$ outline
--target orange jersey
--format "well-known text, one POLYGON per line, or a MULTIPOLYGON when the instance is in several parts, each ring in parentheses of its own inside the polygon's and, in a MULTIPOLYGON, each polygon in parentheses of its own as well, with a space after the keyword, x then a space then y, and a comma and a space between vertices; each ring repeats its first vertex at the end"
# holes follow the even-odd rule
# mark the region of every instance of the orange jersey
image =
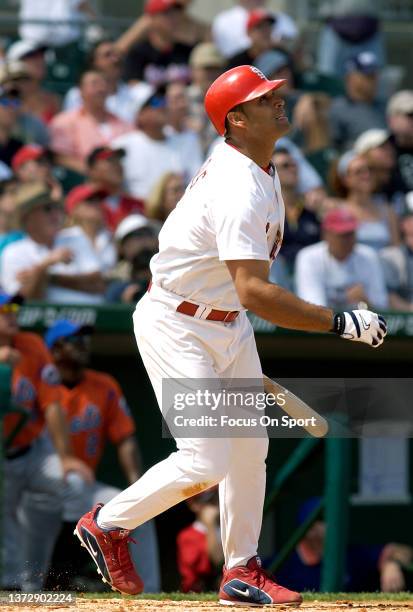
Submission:
MULTIPOLYGON (((30 445, 39 435, 43 429, 45 424, 44 412, 49 405, 61 400, 62 388, 59 383, 60 377, 47 348, 40 336, 32 333, 20 332, 13 338, 13 347, 21 353, 21 359, 13 369, 12 380, 12 400, 17 404, 29 410, 30 414, 28 422, 12 442, 12 448, 30 445)), ((12 431, 21 417, 11 412, 4 417, 4 438, 12 431)))
POLYGON ((72 447, 75 455, 95 470, 101 458, 107 438, 115 445, 135 432, 135 426, 128 407, 117 382, 109 375, 93 370, 86 370, 84 379, 72 389, 64 387, 62 402, 69 426, 72 447))

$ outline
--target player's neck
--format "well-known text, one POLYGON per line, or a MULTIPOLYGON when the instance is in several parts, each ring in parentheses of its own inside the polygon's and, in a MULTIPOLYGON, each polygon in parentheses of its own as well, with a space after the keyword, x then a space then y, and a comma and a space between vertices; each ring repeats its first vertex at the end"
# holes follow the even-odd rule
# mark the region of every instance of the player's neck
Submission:
POLYGON ((241 153, 253 160, 256 164, 265 169, 269 166, 274 149, 274 143, 253 142, 249 143, 241 142, 232 136, 231 136, 226 139, 226 143, 235 148, 241 153))
POLYGON ((81 382, 84 376, 84 368, 82 367, 77 368, 63 367, 59 367, 59 371, 62 383, 65 387, 72 388, 81 382))

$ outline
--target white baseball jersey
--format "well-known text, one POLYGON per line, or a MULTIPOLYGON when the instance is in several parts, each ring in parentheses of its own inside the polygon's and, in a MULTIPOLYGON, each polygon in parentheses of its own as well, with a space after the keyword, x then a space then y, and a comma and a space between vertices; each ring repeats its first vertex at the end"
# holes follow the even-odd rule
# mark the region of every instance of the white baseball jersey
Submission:
POLYGON ((159 235, 159 253, 152 258, 151 267, 154 284, 195 303, 208 305, 225 310, 243 310, 225 260, 238 260, 247 259, 272 261, 279 251, 282 240, 285 214, 279 179, 275 170, 269 174, 250 159, 231 146, 224 143, 217 147, 189 186, 175 210, 170 214, 159 235))

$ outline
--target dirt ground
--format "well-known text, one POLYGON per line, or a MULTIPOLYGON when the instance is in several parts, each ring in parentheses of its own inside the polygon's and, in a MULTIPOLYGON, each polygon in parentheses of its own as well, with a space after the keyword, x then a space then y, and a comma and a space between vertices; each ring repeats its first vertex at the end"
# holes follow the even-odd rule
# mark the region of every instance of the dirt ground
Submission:
MULTIPOLYGON (((256 611, 257 607, 247 607, 221 606, 214 602, 172 601, 137 600, 107 599, 86 599, 79 597, 75 605, 47 606, 34 605, 0 606, 4 612, 107 612, 132 612, 136 611, 155 612, 159 611, 164 612, 221 612, 225 610, 232 611, 256 611)), ((389 601, 371 602, 367 601, 359 602, 342 600, 334 602, 306 602, 299 608, 287 606, 265 607, 264 610, 275 609, 280 612, 290 612, 294 610, 302 610, 306 612, 339 612, 347 610, 354 612, 413 612, 413 600, 402 602, 389 601)))

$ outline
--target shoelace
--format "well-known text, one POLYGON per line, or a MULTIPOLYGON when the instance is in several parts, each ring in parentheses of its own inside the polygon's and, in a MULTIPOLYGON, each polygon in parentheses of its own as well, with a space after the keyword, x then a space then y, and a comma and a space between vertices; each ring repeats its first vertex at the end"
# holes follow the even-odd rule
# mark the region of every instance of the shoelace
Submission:
POLYGON ((276 584, 274 580, 267 571, 262 568, 257 566, 253 571, 253 577, 256 581, 260 589, 264 586, 267 579, 276 584))
POLYGON ((110 537, 111 551, 111 557, 113 562, 116 563, 123 574, 136 574, 133 563, 131 559, 130 554, 128 548, 128 544, 131 542, 136 545, 136 541, 129 534, 125 534, 123 538, 118 540, 114 540, 110 537))

